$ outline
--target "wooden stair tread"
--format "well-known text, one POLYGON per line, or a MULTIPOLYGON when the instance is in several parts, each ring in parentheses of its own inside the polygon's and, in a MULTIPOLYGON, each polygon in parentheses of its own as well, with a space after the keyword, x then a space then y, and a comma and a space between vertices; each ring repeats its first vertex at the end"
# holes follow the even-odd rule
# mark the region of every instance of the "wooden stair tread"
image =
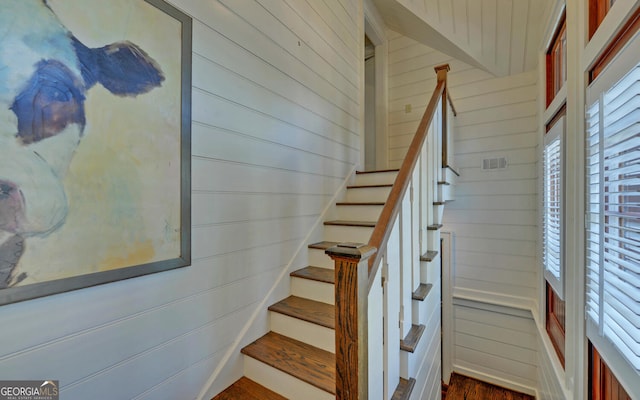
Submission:
POLYGON ((390 188, 394 185, 390 184, 370 184, 368 185, 351 185, 347 186, 347 189, 356 189, 373 188, 377 188, 386 187, 390 188))
POLYGON ((385 169, 383 170, 364 171, 356 171, 356 174, 369 174, 375 173, 394 172, 399 172, 399 169, 385 169))
POLYGON ((240 400, 238 399, 247 400, 287 400, 286 398, 270 390, 246 377, 242 377, 237 381, 222 392, 215 396, 212 400, 240 400))
POLYGON ((433 287, 433 285, 431 284, 427 284, 423 283, 419 285, 419 287, 413 292, 412 297, 412 299, 422 301, 424 301, 433 287))
POLYGON ((445 181, 438 181, 437 184, 440 185, 452 185, 449 182, 445 181))
POLYGON ((400 377, 400 381, 398 385, 395 390, 391 400, 407 400, 409 399, 415 385, 416 381, 414 378, 406 379, 400 377))
POLYGON ((427 226, 427 230, 433 230, 431 231, 438 230, 444 226, 441 224, 434 224, 432 225, 427 226))
POLYGON ((336 205, 341 206, 383 206, 386 204, 383 202, 337 202, 336 205))
POLYGON ((420 257, 421 262, 422 261, 430 262, 432 261, 436 258, 439 253, 437 253, 439 252, 434 250, 430 250, 426 252, 420 257))
POLYGON ((329 304, 295 296, 289 296, 283 300, 268 307, 268 310, 312 323, 332 329, 335 329, 335 307, 329 304))
POLYGON ((298 270, 291 273, 290 276, 332 284, 334 284, 335 280, 335 272, 333 269, 309 266, 298 270))
POLYGON ((338 220, 333 220, 331 221, 326 221, 325 220, 324 225, 338 226, 347 226, 368 227, 375 227, 376 223, 376 221, 360 221, 338 220))
POLYGON ((404 339, 400 341, 400 346, 401 350, 413 353, 417 347, 419 341, 425 329, 425 325, 413 325, 409 331, 404 339))
POLYGON ((273 332, 270 332, 242 349, 242 353, 295 377, 331 394, 335 394, 336 385, 335 354, 273 332))
POLYGON ((446 201, 434 201, 433 204, 434 205, 438 206, 443 205, 444 205, 448 202, 446 201))
POLYGON ((336 242, 327 241, 323 241, 321 242, 314 243, 308 245, 308 248, 323 250, 327 250, 327 249, 338 245, 340 243, 336 242))

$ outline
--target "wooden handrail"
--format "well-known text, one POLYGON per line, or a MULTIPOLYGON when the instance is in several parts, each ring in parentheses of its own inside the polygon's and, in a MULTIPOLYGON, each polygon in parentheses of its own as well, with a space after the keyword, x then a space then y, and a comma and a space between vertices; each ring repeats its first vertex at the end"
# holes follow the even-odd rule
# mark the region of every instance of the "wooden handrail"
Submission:
POLYGON ((368 245, 378 249, 376 256, 369 259, 369 275, 368 290, 370 291, 373 285, 375 276, 380 265, 383 256, 385 252, 383 250, 387 243, 393 227, 393 224, 400 210, 403 197, 409 185, 413 170, 418 160, 423 145, 427 137, 429 127, 437 110, 436 110, 438 103, 446 93, 446 71, 448 71, 448 64, 442 73, 438 72, 438 82, 424 113, 397 176, 390 193, 372 234, 368 245))

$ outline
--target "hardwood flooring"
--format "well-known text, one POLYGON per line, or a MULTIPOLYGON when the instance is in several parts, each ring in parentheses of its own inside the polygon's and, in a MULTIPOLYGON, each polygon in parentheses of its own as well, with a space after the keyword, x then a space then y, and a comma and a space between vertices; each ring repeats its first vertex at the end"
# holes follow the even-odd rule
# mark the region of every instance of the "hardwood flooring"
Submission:
POLYGON ((451 376, 449 386, 446 395, 446 400, 535 400, 533 396, 523 394, 461 375, 454 373, 451 376))

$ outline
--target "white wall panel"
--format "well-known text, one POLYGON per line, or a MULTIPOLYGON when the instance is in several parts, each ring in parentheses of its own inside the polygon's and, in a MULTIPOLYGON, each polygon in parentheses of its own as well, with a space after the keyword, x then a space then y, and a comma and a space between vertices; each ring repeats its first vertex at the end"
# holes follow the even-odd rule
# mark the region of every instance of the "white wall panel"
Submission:
POLYGON ((61 398, 126 399, 195 399, 215 370, 217 378, 209 392, 211 396, 241 376, 239 348, 267 330, 266 305, 288 294, 288 283, 279 281, 291 270, 306 265, 305 240, 325 207, 359 159, 360 101, 361 8, 356 0, 290 1, 237 0, 229 1, 169 0, 176 6, 193 17, 193 65, 192 250, 193 262, 190 267, 0 307, 0 369, 3 379, 60 379, 61 398))
POLYGON ((524 313, 504 307, 486 307, 481 303, 475 303, 465 300, 463 304, 454 304, 454 368, 463 373, 516 390, 532 393, 537 387, 538 352, 537 335, 535 324, 529 313, 524 313))

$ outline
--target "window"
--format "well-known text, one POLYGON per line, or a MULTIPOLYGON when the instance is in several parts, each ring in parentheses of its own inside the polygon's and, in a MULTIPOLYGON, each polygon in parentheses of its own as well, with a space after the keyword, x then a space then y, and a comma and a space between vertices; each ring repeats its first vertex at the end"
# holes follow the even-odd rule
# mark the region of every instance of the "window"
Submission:
POLYGON ((547 100, 546 105, 550 105, 553 100, 564 84, 566 80, 567 68, 567 51, 566 28, 566 17, 563 15, 558 28, 548 49, 546 57, 547 100))
POLYGON ((563 242, 563 151, 563 138, 565 127, 565 115, 554 118, 548 129, 544 141, 543 166, 543 257, 544 277, 559 297, 564 299, 563 242))
POLYGON ((612 370, 633 371, 632 378, 625 378, 627 384, 634 384, 640 373, 640 64, 637 56, 640 52, 640 40, 637 34, 624 45, 624 50, 605 67, 587 90, 586 142, 586 210, 587 214, 586 233, 586 310, 588 319, 587 334, 602 352, 603 357, 623 361, 610 364, 612 370), (608 351, 606 346, 612 346, 614 350, 608 351))

